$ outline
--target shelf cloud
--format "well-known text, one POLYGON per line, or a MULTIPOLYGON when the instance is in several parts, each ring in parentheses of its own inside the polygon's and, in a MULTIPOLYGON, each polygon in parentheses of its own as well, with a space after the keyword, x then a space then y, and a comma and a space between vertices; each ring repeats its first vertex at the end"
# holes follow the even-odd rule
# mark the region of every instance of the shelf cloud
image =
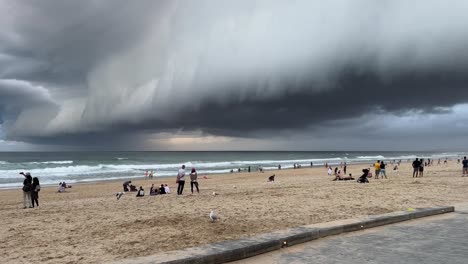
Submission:
MULTIPOLYGON (((132 144, 159 134, 193 134, 212 137, 253 138, 276 137, 307 134, 326 139, 326 132, 337 127, 349 132, 335 137, 350 138, 358 137, 362 132, 355 129, 356 122, 389 120, 393 123, 388 130, 405 123, 408 116, 431 116, 433 123, 423 123, 430 127, 441 118, 456 123, 463 118, 463 105, 468 102, 468 37, 466 33, 468 1, 374 1, 368 0, 346 1, 265 1, 261 0, 139 1, 20 1, 0 1, 0 121, 3 139, 23 141, 38 144, 91 145, 104 141, 110 144, 121 144, 123 138, 132 144)), ((389 132, 381 131, 375 136, 382 138, 392 137, 389 132)), ((420 135, 430 138, 432 131, 426 127, 420 135)), ((408 137, 415 134, 408 128, 408 137)))

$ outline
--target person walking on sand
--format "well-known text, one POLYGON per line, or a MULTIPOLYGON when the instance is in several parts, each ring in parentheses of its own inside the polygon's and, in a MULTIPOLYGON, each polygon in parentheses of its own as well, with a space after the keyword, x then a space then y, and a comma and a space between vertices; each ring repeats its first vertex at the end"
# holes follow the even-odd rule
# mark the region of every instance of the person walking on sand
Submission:
POLYGON ((38 194, 40 190, 41 186, 40 188, 39 179, 36 177, 34 177, 32 182, 31 195, 31 201, 33 209, 36 202, 36 206, 39 207, 38 198, 39 198, 38 194))
POLYGON ((380 173, 382 180, 385 176, 385 179, 387 179, 386 170, 385 171, 386 165, 383 160, 382 160, 380 164, 380 173))
POLYGON ((379 178, 380 170, 380 160, 379 160, 374 164, 375 172, 375 179, 378 179, 379 178))
POLYGON ((466 157, 467 156, 465 156, 462 162, 463 172, 463 176, 461 177, 467 176, 468 174, 468 161, 466 157))
POLYGON ((419 168, 421 164, 421 163, 417 157, 413 162, 412 164, 413 170, 413 178, 418 177, 419 169, 419 168))
POLYGON ((197 180, 197 173, 195 169, 196 168, 192 168, 190 175, 190 177, 191 183, 190 181, 191 187, 191 192, 193 195, 193 187, 195 186, 198 194, 199 192, 199 188, 197 180))
POLYGON ((185 176, 186 172, 185 169, 185 165, 182 165, 181 169, 179 169, 176 182, 178 183, 178 187, 177 192, 178 195, 182 195, 185 183, 185 176))
POLYGON ((31 203, 31 196, 32 182, 32 178, 29 172, 25 173, 21 172, 20 174, 24 176, 25 178, 23 182, 23 188, 22 186, 23 196, 23 209, 26 209, 28 206, 27 206, 28 204, 31 209, 32 208, 31 203))

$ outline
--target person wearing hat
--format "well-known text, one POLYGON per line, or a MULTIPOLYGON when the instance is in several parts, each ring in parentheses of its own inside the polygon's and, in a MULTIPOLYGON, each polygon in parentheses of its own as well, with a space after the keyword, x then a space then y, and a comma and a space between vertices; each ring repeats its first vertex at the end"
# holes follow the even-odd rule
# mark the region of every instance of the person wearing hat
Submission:
POLYGON ((23 194, 23 208, 26 209, 27 207, 28 204, 30 208, 32 208, 31 201, 31 194, 32 182, 32 178, 29 172, 24 173, 22 172, 19 173, 25 177, 25 178, 23 182, 23 188, 22 186, 23 194))

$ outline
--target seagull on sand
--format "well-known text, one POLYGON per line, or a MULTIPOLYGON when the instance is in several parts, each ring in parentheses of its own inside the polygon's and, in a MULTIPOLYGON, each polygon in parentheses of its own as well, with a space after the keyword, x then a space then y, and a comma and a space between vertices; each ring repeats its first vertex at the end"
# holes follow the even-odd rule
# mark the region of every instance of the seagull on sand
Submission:
POLYGON ((119 192, 116 194, 117 200, 119 200, 124 194, 124 192, 119 192))
POLYGON ((215 214, 213 210, 212 209, 209 215, 209 219, 210 217, 211 222, 214 222, 220 218, 215 214))

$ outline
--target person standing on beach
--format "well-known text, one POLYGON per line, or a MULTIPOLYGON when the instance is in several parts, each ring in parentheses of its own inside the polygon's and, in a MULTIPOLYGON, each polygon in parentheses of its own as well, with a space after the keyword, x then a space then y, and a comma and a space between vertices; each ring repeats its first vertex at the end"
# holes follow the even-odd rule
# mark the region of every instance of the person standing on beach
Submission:
POLYGON ((40 190, 40 186, 39 181, 37 177, 34 177, 32 182, 31 195, 31 199, 33 209, 36 202, 36 206, 39 207, 38 198, 38 194, 40 190))
POLYGON ((468 161, 466 157, 467 156, 465 156, 462 162, 463 170, 463 175, 462 177, 466 176, 468 173, 468 161))
POLYGON ((375 170, 375 179, 378 179, 379 178, 380 170, 380 160, 379 160, 374 164, 375 170))
POLYGON ((343 169, 344 173, 344 175, 346 175, 347 169, 347 164, 345 161, 343 169))
POLYGON ((182 195, 185 183, 185 176, 186 172, 185 169, 185 165, 182 165, 181 169, 179 169, 177 177, 177 181, 178 185, 177 193, 178 195, 182 195))
POLYGON ((421 164, 421 163, 417 157, 414 162, 413 160, 412 166, 413 168, 413 178, 416 177, 418 177, 419 169, 419 168, 421 164))
POLYGON ((191 183, 190 181, 191 187, 191 192, 193 195, 193 187, 195 186, 198 194, 199 192, 199 188, 197 180, 197 173, 195 169, 196 168, 192 168, 190 175, 190 177, 191 183))
POLYGON ((423 159, 420 160, 419 173, 419 177, 423 177, 425 164, 423 159))
POLYGON ((24 176, 25 178, 23 182, 23 188, 22 186, 23 196, 23 209, 26 209, 28 204, 29 204, 29 207, 32 208, 31 203, 31 196, 32 182, 32 178, 29 172, 25 173, 21 172, 20 174, 24 176))
POLYGON ((386 172, 385 167, 386 169, 386 165, 383 160, 382 160, 380 164, 380 173, 382 180, 384 176, 387 180, 386 172))

